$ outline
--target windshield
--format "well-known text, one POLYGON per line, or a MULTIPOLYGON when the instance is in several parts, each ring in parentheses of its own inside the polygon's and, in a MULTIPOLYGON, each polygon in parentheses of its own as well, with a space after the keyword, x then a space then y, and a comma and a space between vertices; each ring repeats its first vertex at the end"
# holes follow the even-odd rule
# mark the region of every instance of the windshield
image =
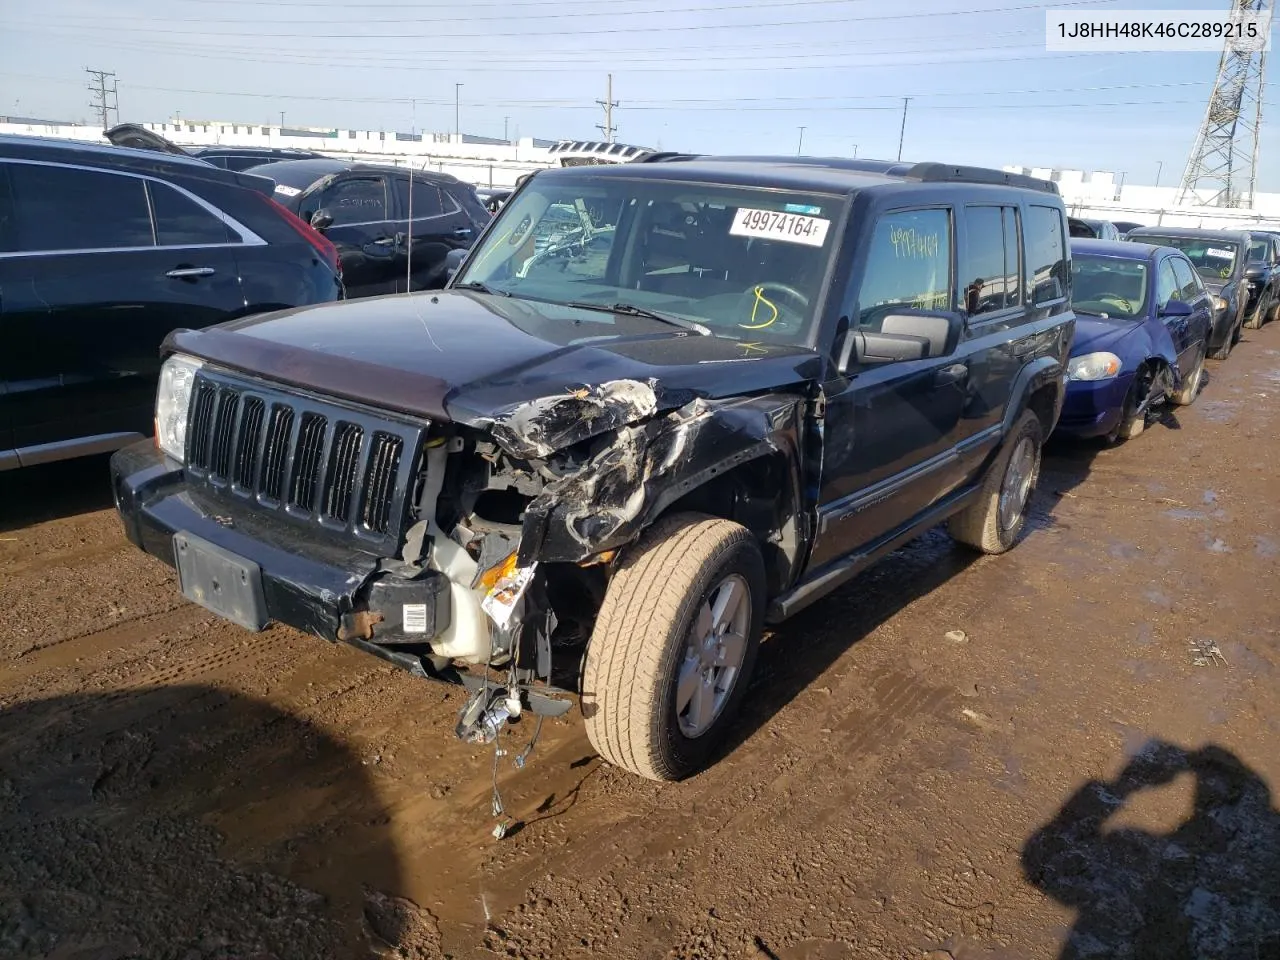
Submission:
POLYGON ((1078 311, 1118 319, 1131 319, 1144 314, 1148 287, 1146 262, 1074 253, 1072 257, 1072 296, 1073 308, 1078 311))
POLYGON ((1173 247, 1184 253, 1202 277, 1218 280, 1230 279, 1234 271, 1236 259, 1240 253, 1240 245, 1230 240, 1167 236, 1145 234, 1131 239, 1150 244, 1173 247))
POLYGON ((719 337, 801 343, 810 333, 837 235, 834 227, 845 201, 831 196, 743 187, 583 175, 571 178, 556 176, 535 179, 507 206, 452 285, 480 284, 496 293, 560 304, 627 305, 702 324, 719 337))

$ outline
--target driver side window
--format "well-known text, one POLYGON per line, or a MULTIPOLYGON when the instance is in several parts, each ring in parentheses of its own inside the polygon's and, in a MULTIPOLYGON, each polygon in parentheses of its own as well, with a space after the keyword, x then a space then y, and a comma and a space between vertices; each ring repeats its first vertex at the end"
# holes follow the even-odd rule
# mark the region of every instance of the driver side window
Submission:
POLYGON ((1195 270, 1185 258, 1179 257, 1170 257, 1179 288, 1178 299, 1193 305, 1203 291, 1203 286, 1195 270))
POLYGON ((1170 300, 1178 298, 1179 294, 1179 286, 1174 271, 1171 259, 1166 257, 1160 261, 1157 276, 1157 292, 1156 301, 1159 308, 1164 308, 1170 300))
POLYGON ((865 269, 859 291, 857 328, 864 330, 879 330, 883 317, 892 312, 904 309, 952 310, 954 302, 952 267, 951 214, 947 208, 889 212, 880 217, 871 233, 865 269))

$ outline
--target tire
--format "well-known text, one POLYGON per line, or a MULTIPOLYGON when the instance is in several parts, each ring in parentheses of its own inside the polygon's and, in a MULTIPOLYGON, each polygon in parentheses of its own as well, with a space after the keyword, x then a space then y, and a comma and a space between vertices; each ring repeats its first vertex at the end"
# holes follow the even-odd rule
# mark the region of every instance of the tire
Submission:
POLYGON ((607 590, 585 655, 581 684, 582 703, 588 737, 596 750, 607 762, 652 780, 680 780, 703 768, 720 745, 742 702, 755 661, 764 617, 766 589, 763 560, 756 540, 742 525, 702 514, 682 513, 661 519, 624 552, 607 590), (726 583, 732 586, 726 602, 743 590, 727 633, 711 636, 740 636, 742 649, 732 676, 710 663, 731 648, 704 644, 699 651, 691 636, 701 613, 715 621, 711 601, 718 601, 726 583), (678 705, 682 672, 692 685, 693 694, 678 705), (708 669, 722 671, 707 683, 708 669), (694 716, 698 704, 710 712, 694 716))
POLYGON ((1280 319, 1280 296, 1278 296, 1269 309, 1267 317, 1267 322, 1274 322, 1280 319))
POLYGON ((1211 349, 1209 353, 1209 357, 1216 360, 1226 360, 1229 356, 1236 342, 1236 331, 1233 330, 1225 339, 1223 343, 1218 347, 1211 349))
POLYGON ((1192 404, 1198 395, 1203 378, 1204 368, 1207 351, 1207 345, 1202 343, 1197 353, 1197 359, 1192 371, 1184 380, 1181 388, 1169 396, 1174 405, 1184 406, 1192 404))
POLYGON ((1044 436, 1041 421, 1033 411, 1027 410, 1020 416, 1003 448, 984 479, 979 493, 975 501, 948 521, 948 530, 954 540, 987 554, 1001 554, 1014 546, 1024 530, 1028 505, 1039 473, 1044 436), (1007 480, 1014 482, 1010 469, 1015 464, 1015 452, 1022 477, 1018 481, 1021 503, 1013 520, 1009 523, 1009 514, 1001 509, 1002 494, 1007 480), (1030 464, 1023 463, 1023 441, 1030 444, 1030 464))
MULTIPOLYGON (((1139 396, 1139 391, 1144 382, 1144 377, 1148 376, 1150 368, 1145 363, 1135 374, 1130 388, 1126 395, 1121 417, 1115 428, 1103 438, 1108 444, 1115 444, 1134 439, 1144 433, 1147 425, 1147 415, 1136 416, 1133 412, 1144 398, 1139 396)), ((1148 390, 1154 389, 1155 383, 1154 374, 1152 374, 1152 380, 1146 384, 1148 390)))
POLYGON ((1265 305, 1265 310, 1261 297, 1255 309, 1244 321, 1243 327, 1251 329, 1260 329, 1263 325, 1265 321, 1265 317, 1271 308, 1269 304, 1265 305))

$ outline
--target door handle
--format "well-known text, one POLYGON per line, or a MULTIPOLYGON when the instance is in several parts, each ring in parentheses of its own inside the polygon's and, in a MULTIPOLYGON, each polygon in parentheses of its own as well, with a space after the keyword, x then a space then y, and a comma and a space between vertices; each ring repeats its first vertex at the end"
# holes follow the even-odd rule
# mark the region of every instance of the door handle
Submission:
POLYGON ((969 373, 968 365, 957 363, 939 369, 935 375, 935 386, 942 387, 961 384, 967 380, 969 373))
POLYGON ((398 237, 382 237, 371 242, 375 245, 384 246, 392 246, 398 244, 398 237))
POLYGON ((211 267, 206 266, 202 267, 181 267, 168 271, 165 275, 170 278, 179 279, 189 279, 214 275, 216 271, 211 267))
POLYGON ((453 236, 457 238, 466 238, 472 236, 472 229, 465 227, 459 227, 454 229, 453 236))

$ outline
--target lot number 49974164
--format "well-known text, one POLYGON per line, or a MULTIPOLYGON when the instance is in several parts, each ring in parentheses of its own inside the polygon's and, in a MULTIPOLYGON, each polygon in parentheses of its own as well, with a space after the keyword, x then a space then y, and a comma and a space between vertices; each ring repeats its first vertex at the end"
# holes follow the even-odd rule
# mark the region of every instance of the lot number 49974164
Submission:
POLYGON ((735 212, 730 231, 732 235, 773 239, 819 247, 823 246, 830 223, 827 219, 783 212, 746 208, 741 208, 735 212))

